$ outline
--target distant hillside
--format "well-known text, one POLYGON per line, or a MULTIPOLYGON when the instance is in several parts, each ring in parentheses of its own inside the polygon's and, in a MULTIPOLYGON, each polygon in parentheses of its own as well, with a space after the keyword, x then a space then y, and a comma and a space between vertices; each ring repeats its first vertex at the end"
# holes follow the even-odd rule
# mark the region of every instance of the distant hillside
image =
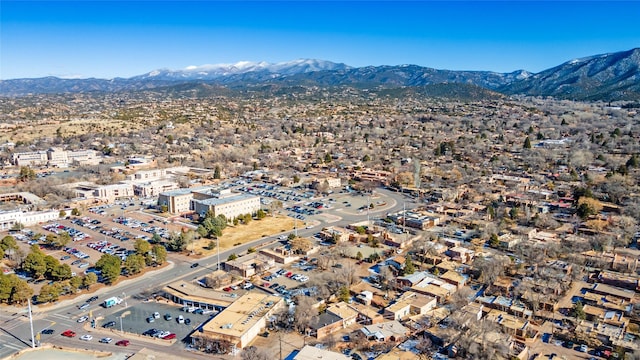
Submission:
POLYGON ((175 92, 206 93, 214 90, 221 91, 220 86, 239 91, 264 86, 277 86, 274 88, 292 88, 313 86, 324 87, 337 87, 346 86, 368 90, 414 88, 440 95, 448 92, 453 96, 468 96, 472 99, 481 96, 494 97, 496 93, 554 97, 581 100, 640 100, 640 49, 600 55, 573 60, 536 74, 521 70, 508 73, 500 73, 484 71, 465 71, 441 70, 414 65, 353 67, 322 60, 304 59, 275 64, 244 62, 233 64, 206 65, 179 70, 155 70, 143 75, 130 78, 102 79, 63 79, 52 77, 33 79, 17 79, 0 81, 0 96, 20 96, 29 94, 58 93, 139 91, 160 88, 164 91, 175 92), (428 87, 440 84, 467 84, 475 87, 448 86, 428 87), (490 90, 490 92, 479 91, 478 87, 490 90))
POLYGON ((640 99, 640 47, 632 50, 594 56, 572 60, 553 68, 541 72, 519 81, 497 88, 497 90, 508 94, 521 94, 537 96, 551 96, 559 98, 586 100, 635 100, 640 99))

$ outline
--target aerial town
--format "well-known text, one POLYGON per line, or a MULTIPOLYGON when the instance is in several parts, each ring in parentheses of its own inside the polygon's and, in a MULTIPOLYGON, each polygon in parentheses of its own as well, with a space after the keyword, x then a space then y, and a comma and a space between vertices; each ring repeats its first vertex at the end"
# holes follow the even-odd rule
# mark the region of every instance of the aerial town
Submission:
POLYGON ((233 90, 211 86, 166 93, 161 90, 109 93, 47 94, 0 98, 0 267, 0 359, 33 347, 80 348, 100 353, 122 353, 131 359, 353 359, 640 359, 640 188, 640 113, 627 103, 587 102, 496 94, 466 100, 438 98, 397 90, 304 87, 233 90))

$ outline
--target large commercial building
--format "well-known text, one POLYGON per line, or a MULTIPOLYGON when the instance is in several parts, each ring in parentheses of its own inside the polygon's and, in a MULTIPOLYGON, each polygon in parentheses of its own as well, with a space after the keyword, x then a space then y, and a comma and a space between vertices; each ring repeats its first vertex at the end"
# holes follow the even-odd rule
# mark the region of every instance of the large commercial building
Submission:
POLYGON ((238 348, 243 348, 250 344, 267 325, 268 319, 279 309, 283 306, 284 302, 282 297, 259 292, 249 292, 240 297, 232 304, 211 320, 203 325, 201 332, 195 332, 191 335, 195 342, 198 339, 217 341, 226 341, 238 348))
POLYGON ((45 151, 25 152, 12 154, 12 161, 15 166, 41 166, 64 167, 71 165, 95 165, 101 162, 101 158, 96 150, 88 150, 68 151, 53 147, 45 151))
POLYGON ((30 226, 35 225, 59 218, 59 210, 31 212, 25 212, 18 210, 14 210, 12 211, 8 211, 0 212, 0 230, 10 230, 14 225, 19 224, 26 226, 30 226))
POLYGON ((211 211, 216 216, 223 215, 228 219, 232 219, 240 215, 257 213, 261 206, 259 196, 239 193, 234 193, 227 189, 218 191, 210 187, 202 187, 190 189, 179 189, 161 193, 158 200, 158 206, 167 206, 167 211, 172 214, 178 214, 190 212, 194 212, 202 216, 211 211))

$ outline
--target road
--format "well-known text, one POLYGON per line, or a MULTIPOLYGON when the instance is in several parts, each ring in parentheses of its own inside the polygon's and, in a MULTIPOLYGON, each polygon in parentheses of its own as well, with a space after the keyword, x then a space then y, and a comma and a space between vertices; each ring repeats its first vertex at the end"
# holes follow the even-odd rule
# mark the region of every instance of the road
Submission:
MULTIPOLYGON (((165 285, 180 280, 192 280, 203 277, 217 268, 217 254, 204 258, 191 258, 187 256, 174 254, 169 257, 170 265, 166 268, 148 273, 143 277, 122 281, 115 286, 103 288, 91 294, 84 294, 72 300, 64 301, 52 306, 43 307, 32 306, 34 334, 46 328, 55 329, 54 335, 41 335, 41 341, 65 346, 99 350, 133 352, 147 346, 158 346, 157 341, 146 342, 136 338, 128 348, 117 348, 112 344, 100 344, 95 337, 91 342, 82 341, 77 338, 65 338, 60 335, 64 330, 71 329, 81 335, 87 332, 75 321, 83 315, 88 315, 89 308, 85 311, 78 310, 77 306, 93 295, 98 295, 101 300, 115 295, 124 298, 127 305, 134 305, 147 295, 158 291, 165 285), (193 262, 198 262, 200 266, 191 269, 193 262)), ((0 311, 0 358, 4 358, 20 350, 31 346, 31 332, 26 308, 7 307, 0 311)), ((405 205, 407 210, 415 205, 403 194, 377 188, 376 193, 386 200, 387 205, 361 213, 353 208, 339 207, 325 210, 330 216, 323 221, 326 225, 345 226, 351 223, 379 217, 389 212, 401 211, 405 205)), ((246 252, 250 247, 261 248, 270 244, 281 234, 258 239, 219 253, 221 261, 225 261, 230 254, 246 252)), ((92 316, 107 316, 123 308, 105 309, 94 303, 92 316)), ((162 349, 166 353, 184 356, 184 344, 177 343, 162 349)), ((319 230, 320 226, 309 229, 297 229, 298 236, 310 236, 319 230)), ((370 198, 362 197, 361 200, 374 202, 378 200, 375 195, 370 198)), ((188 357, 195 357, 195 353, 190 353, 188 357)), ((114 344, 120 338, 114 338, 114 344)), ((118 306, 126 306, 124 302, 118 306)), ((282 234, 286 235, 294 230, 282 234)))

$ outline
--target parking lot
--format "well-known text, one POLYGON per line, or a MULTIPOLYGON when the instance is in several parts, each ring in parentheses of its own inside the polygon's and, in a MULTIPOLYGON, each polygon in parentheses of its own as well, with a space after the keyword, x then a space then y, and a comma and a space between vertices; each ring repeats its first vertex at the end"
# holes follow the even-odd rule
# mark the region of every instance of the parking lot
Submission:
POLYGON ((119 306, 115 311, 105 311, 105 315, 96 323, 96 327, 101 327, 111 321, 115 322, 114 330, 119 331, 122 323, 122 331, 142 335, 150 329, 155 329, 176 334, 176 339, 180 341, 184 339, 194 330, 203 323, 211 318, 216 313, 204 314, 190 313, 181 310, 181 306, 174 305, 156 302, 149 302, 138 304, 124 308, 119 306), (190 320, 190 324, 180 324, 177 320, 180 315, 190 320), (154 312, 159 313, 160 317, 149 323, 147 319, 153 316, 154 312), (165 320, 166 313, 171 316, 171 320, 165 320))

